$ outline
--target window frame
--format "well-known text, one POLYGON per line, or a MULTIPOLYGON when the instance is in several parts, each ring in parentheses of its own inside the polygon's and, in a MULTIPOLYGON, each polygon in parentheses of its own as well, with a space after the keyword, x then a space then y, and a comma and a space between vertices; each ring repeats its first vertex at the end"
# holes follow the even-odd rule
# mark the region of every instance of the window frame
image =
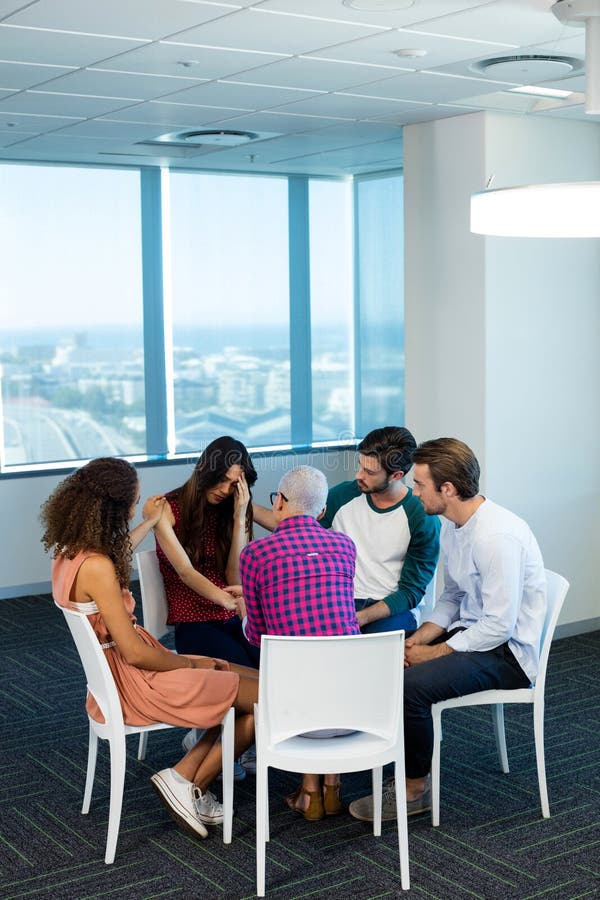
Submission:
MULTIPOLYGON (((168 188, 168 172, 288 179, 288 201, 290 372, 290 444, 252 447, 248 448, 254 457, 302 455, 311 452, 322 453, 353 448, 362 436, 362 406, 360 321, 361 323, 358 188, 361 181, 403 176, 402 168, 351 176, 327 176, 196 169, 87 163, 4 160, 3 165, 24 165, 129 171, 138 172, 140 180, 141 261, 143 302, 144 380, 146 427, 146 452, 124 457, 139 467, 186 464, 202 452, 202 446, 194 454, 175 452, 174 413, 172 407, 172 360, 170 354, 171 316, 169 285, 165 284, 163 264, 169 265, 168 206, 162 202, 168 188), (351 181, 353 288, 353 323, 350 350, 353 361, 351 374, 354 394, 354 421, 352 425, 352 437, 331 442, 313 442, 312 415, 312 361, 310 255, 309 185, 312 180, 351 181)), ((0 480, 73 472, 88 460, 78 459, 39 463, 26 463, 4 466, 2 445, 0 459, 0 480)), ((0 417, 4 413, 0 396, 0 417)))

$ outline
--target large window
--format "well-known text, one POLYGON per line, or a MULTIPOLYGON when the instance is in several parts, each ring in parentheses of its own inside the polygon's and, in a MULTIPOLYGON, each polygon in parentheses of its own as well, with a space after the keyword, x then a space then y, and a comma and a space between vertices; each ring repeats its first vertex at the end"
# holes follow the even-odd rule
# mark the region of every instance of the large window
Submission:
POLYGON ((221 174, 130 168, 0 164, 0 262, 4 295, 0 310, 0 473, 59 467, 100 455, 161 458, 196 454, 218 434, 231 433, 253 449, 339 443, 359 437, 374 426, 403 422, 402 181, 399 175, 358 180, 221 174))
POLYGON ((226 431, 250 446, 290 444, 290 375, 288 229, 288 179, 176 173, 170 177, 174 409, 177 452, 189 452, 226 431))
POLYGON ((23 464, 37 464, 107 455, 145 454, 145 420, 142 309, 139 173, 102 169, 0 165, 0 263, 3 297, 0 306, 0 372, 3 415, 2 468, 23 464))
POLYGON ((405 413, 404 371, 403 220, 403 178, 399 175, 384 177, 371 177, 356 181, 356 213, 358 292, 359 301, 358 314, 360 339, 357 405, 360 411, 360 430, 362 434, 382 425, 402 425, 405 413))
POLYGON ((353 328, 352 213, 352 183, 312 180, 309 188, 311 331, 312 367, 312 395, 313 441, 339 441, 354 436, 353 357, 353 328))

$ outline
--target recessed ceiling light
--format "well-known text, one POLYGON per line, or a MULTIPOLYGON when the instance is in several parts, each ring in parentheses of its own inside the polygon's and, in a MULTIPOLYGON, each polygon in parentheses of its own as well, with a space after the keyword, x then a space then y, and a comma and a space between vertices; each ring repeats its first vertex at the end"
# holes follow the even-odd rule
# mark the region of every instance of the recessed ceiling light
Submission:
POLYGON ((378 12, 396 11, 411 8, 414 4, 416 0, 342 0, 343 4, 349 8, 361 11, 378 12))
POLYGON ((521 93, 529 95, 562 99, 569 97, 573 93, 572 91, 555 89, 536 86, 534 85, 526 85, 513 88, 510 89, 510 92, 521 93))

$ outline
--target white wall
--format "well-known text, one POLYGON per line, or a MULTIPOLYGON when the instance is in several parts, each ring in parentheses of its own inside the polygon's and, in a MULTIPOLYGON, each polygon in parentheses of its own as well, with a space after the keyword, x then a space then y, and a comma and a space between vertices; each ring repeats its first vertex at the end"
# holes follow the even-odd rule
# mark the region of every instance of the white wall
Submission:
POLYGON ((479 113, 405 128, 406 331, 407 349, 407 422, 419 439, 444 435, 460 437, 472 446, 482 463, 484 491, 525 518, 538 537, 547 566, 564 574, 572 583, 560 624, 590 622, 598 627, 600 608, 595 561, 600 535, 600 407, 598 403, 600 315, 600 241, 486 238, 469 233, 469 197, 495 173, 494 187, 533 182, 600 179, 600 125, 479 113))
MULTIPOLYGON (((64 476, 37 476, 1 480, 0 485, 0 546, 2 550, 2 564, 0 568, 0 598, 46 592, 50 590, 49 574, 50 562, 40 542, 41 528, 39 517, 40 506, 64 476)), ((258 473, 258 479, 253 494, 257 502, 268 505, 268 494, 276 488, 283 473, 295 465, 309 464, 321 469, 326 474, 330 485, 336 484, 353 471, 354 454, 351 450, 325 453, 317 452, 307 455, 299 455, 262 457, 253 459, 258 473)), ((194 462, 188 464, 141 467, 139 471, 142 498, 169 490, 183 483, 192 473, 194 462)), ((149 536, 142 546, 153 547, 153 539, 149 536)))

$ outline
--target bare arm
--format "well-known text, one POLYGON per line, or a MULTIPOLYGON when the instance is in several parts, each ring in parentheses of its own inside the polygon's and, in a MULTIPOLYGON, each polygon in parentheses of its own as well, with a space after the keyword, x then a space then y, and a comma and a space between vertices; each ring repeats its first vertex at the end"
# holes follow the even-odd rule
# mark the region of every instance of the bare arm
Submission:
POLYGON ((391 612, 389 606, 383 601, 378 601, 378 602, 357 612, 357 619, 361 628, 370 623, 390 616, 391 612))
POLYGON ((127 662, 134 667, 151 671, 168 671, 181 668, 216 668, 215 660, 205 657, 190 657, 173 653, 165 648, 154 647, 145 643, 137 633, 123 603, 122 592, 112 563, 107 557, 93 556, 83 562, 78 574, 76 584, 76 602, 95 602, 112 639, 127 662))
POLYGON ((239 558, 241 550, 248 543, 249 535, 246 529, 246 515, 250 498, 250 491, 243 471, 234 487, 234 504, 232 541, 228 556, 225 574, 227 584, 240 584, 239 558))
MULTIPOLYGON (((232 611, 236 609, 236 602, 228 593, 217 586, 194 568, 185 550, 182 546, 173 529, 174 517, 168 502, 165 502, 164 512, 154 528, 156 537, 167 558, 183 583, 197 593, 218 605, 232 611)), ((143 507, 145 513, 147 504, 143 507)))
POLYGON ((133 551, 141 543, 158 522, 161 518, 165 503, 165 498, 161 495, 154 495, 147 500, 143 508, 143 514, 144 518, 142 522, 130 531, 129 535, 133 551))
POLYGON ((253 503, 253 515, 254 521, 267 530, 273 532, 276 527, 276 523, 273 510, 255 503, 253 503))

